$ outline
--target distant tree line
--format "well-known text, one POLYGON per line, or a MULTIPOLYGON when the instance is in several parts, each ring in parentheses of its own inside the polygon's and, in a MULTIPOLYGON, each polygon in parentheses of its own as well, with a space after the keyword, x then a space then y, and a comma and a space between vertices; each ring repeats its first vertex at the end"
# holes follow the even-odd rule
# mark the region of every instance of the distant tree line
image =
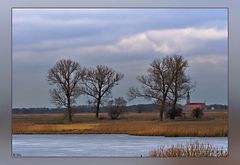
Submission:
MULTIPOLYGON (((46 108, 42 107, 44 108, 13 108, 12 113, 15 114, 51 114, 64 113, 67 109, 66 107, 58 108, 46 108)), ((153 104, 139 104, 137 105, 132 105, 126 106, 126 108, 125 112, 134 112, 138 113, 147 112, 157 112, 157 105, 153 104), (138 110, 140 109, 141 111, 138 110)), ((72 106, 72 113, 92 113, 93 111, 93 110, 92 106, 86 105, 82 105, 78 106, 72 106)), ((109 113, 109 103, 104 106, 102 106, 100 107, 100 111, 105 113, 109 113)), ((111 102, 112 100, 108 101, 111 102)))
MULTIPOLYGON (((61 108, 47 108, 41 107, 43 108, 13 108, 12 111, 13 114, 57 114, 64 113, 66 110, 67 109, 63 107, 61 108)), ((147 112, 158 112, 158 106, 155 104, 138 104, 136 105, 130 105, 126 107, 128 109, 125 111, 130 112, 142 113, 147 112)), ((72 106, 73 113, 89 113, 93 112, 92 107, 88 105, 81 105, 79 106, 72 106)), ((215 104, 211 105, 206 105, 206 107, 205 111, 222 111, 226 111, 228 107, 227 105, 215 104), (211 108, 215 106, 214 110, 211 108)), ((100 107, 100 111, 106 113, 108 113, 108 105, 100 107)), ((182 105, 178 104, 178 108, 182 108, 182 105)))

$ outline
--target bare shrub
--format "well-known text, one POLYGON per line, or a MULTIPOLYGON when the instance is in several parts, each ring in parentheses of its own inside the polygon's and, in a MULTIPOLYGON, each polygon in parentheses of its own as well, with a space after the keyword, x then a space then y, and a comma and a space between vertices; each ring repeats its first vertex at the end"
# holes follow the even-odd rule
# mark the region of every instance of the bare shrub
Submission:
POLYGON ((203 115, 203 109, 198 108, 193 110, 192 109, 192 113, 191 116, 195 118, 201 118, 203 115))
POLYGON ((111 119, 117 119, 121 116, 120 115, 127 111, 127 106, 126 108, 127 101, 122 97, 118 97, 120 98, 115 98, 115 99, 108 102, 108 115, 109 115, 111 119))

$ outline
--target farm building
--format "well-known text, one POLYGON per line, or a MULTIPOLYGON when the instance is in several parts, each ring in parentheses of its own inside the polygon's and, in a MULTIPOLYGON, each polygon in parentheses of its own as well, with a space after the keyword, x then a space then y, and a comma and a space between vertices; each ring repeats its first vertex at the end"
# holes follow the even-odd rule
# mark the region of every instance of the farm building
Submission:
POLYGON ((184 111, 188 112, 186 111, 191 111, 195 109, 204 109, 206 105, 205 104, 204 102, 199 102, 191 103, 190 100, 190 96, 189 91, 187 95, 187 100, 185 105, 184 106, 184 111))

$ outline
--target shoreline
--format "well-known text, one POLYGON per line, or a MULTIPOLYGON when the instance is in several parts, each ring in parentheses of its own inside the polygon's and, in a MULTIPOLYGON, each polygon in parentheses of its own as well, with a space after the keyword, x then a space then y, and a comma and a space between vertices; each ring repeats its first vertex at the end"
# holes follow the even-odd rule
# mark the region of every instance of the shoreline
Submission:
POLYGON ((209 138, 214 137, 212 138, 217 137, 223 137, 228 138, 228 136, 172 136, 156 135, 143 134, 139 135, 135 134, 119 133, 66 133, 62 132, 64 133, 12 133, 12 135, 122 135, 137 136, 145 136, 160 137, 201 137, 205 138, 203 137, 209 138))

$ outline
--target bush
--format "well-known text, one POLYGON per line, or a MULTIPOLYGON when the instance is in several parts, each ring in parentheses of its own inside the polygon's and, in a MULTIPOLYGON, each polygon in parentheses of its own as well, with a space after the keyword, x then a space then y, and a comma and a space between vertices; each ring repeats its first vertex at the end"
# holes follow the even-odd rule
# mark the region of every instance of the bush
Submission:
POLYGON ((203 115, 203 109, 196 108, 198 109, 194 109, 192 112, 191 116, 195 118, 201 118, 203 115))
POLYGON ((121 114, 125 113, 127 110, 127 105, 126 107, 127 101, 122 97, 118 97, 120 98, 115 98, 115 99, 108 102, 108 115, 109 115, 111 119, 117 119, 119 118, 121 114))
POLYGON ((159 148, 152 151, 151 151, 149 155, 152 157, 227 157, 228 153, 228 152, 221 149, 214 148, 212 145, 208 144, 199 143, 198 141, 192 141, 194 142, 190 142, 185 145, 176 145, 169 148, 165 148, 164 146, 160 147, 159 148))
POLYGON ((172 109, 168 110, 167 117, 171 119, 175 119, 175 117, 180 116, 182 116, 182 110, 184 109, 178 108, 176 109, 172 109))

